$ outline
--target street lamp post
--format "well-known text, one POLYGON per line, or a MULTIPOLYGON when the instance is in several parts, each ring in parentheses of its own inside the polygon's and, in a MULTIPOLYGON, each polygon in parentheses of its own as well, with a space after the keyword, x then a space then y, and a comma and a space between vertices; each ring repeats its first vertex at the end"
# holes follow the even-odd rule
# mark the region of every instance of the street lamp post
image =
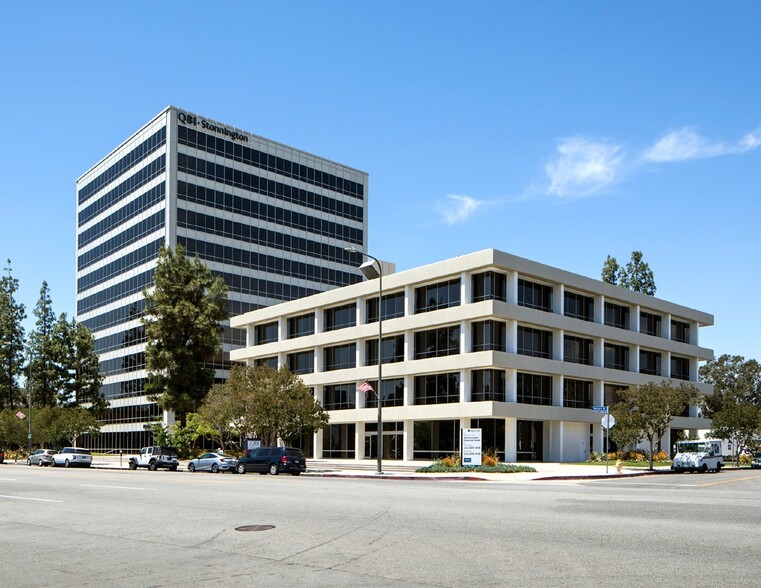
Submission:
POLYGON ((383 288, 382 283, 383 271, 381 261, 375 257, 366 252, 351 246, 345 248, 346 252, 359 253, 374 261, 363 263, 359 268, 366 278, 373 279, 377 277, 379 281, 378 304, 378 379, 375 392, 377 399, 377 474, 382 474, 383 437, 382 404, 382 396, 381 394, 382 384, 382 296, 383 288), (377 263, 377 269, 374 267, 377 263))

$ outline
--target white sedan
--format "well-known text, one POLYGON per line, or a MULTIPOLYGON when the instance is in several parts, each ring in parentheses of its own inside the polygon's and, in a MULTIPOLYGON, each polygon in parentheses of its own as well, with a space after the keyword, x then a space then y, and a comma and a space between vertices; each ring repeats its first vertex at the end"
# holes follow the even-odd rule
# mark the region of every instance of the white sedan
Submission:
POLYGON ((58 466, 71 467, 75 466, 82 467, 90 467, 92 460, 92 456, 89 449, 85 449, 73 447, 63 447, 61 451, 53 455, 52 466, 58 466))

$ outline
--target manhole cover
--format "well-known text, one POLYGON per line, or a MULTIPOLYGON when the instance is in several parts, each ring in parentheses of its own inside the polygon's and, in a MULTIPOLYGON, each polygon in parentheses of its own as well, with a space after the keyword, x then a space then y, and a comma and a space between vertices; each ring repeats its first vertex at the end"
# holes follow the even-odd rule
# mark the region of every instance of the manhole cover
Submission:
POLYGON ((237 531, 265 531, 270 530, 276 527, 273 525, 247 525, 243 526, 237 527, 234 529, 237 531))

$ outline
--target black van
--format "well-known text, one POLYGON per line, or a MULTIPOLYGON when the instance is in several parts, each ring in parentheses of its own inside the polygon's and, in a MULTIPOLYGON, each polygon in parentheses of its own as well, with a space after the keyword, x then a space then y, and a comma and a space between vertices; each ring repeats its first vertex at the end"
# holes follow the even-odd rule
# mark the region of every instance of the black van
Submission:
POLYGON ((301 449, 287 447, 260 447, 249 451, 246 455, 238 460, 237 473, 242 474, 249 472, 258 472, 262 474, 278 475, 280 472, 298 475, 306 470, 306 459, 301 449))

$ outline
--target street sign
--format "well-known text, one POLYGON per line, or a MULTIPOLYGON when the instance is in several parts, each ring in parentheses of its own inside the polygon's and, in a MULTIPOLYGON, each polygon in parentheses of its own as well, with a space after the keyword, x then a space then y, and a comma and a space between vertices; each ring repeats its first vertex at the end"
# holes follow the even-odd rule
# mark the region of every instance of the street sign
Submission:
POLYGON ((598 412, 603 412, 607 413, 608 411, 608 407, 606 406, 594 406, 593 405, 592 410, 598 412))
POLYGON ((602 417, 601 422, 603 428, 608 429, 612 428, 615 424, 617 420, 612 416, 614 415, 607 414, 602 417))

